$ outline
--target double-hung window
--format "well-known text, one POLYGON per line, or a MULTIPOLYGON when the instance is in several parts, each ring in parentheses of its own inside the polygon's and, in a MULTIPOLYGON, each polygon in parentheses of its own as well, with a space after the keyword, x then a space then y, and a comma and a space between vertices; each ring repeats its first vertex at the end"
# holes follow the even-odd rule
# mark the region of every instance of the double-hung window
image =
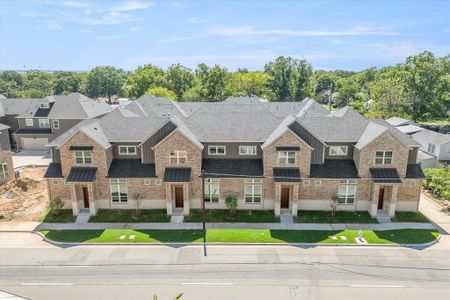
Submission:
POLYGON ((25 126, 30 127, 34 126, 34 124, 33 119, 27 118, 29 119, 25 119, 25 126))
POLYGON ((59 120, 52 120, 52 125, 53 129, 59 129, 60 127, 59 120))
POLYGON ((247 203, 261 203, 262 197, 262 179, 245 179, 245 189, 244 187, 245 201, 247 203))
POLYGON ((76 164, 91 164, 92 162, 92 152, 90 151, 74 151, 75 160, 76 164))
POLYGON ((169 154, 169 160, 170 164, 183 164, 187 162, 187 152, 184 150, 171 150, 169 154))
POLYGON ((41 103, 40 106, 40 108, 49 108, 49 106, 50 108, 49 103, 41 103))
POLYGON ((434 144, 430 143, 428 145, 428 153, 433 154, 435 154, 435 150, 436 146, 434 144))
POLYGON ((205 188, 204 201, 206 202, 215 203, 219 202, 219 179, 215 178, 208 178, 206 179, 205 180, 205 188))
POLYGON ((392 164, 393 154, 393 152, 391 151, 376 151, 375 158, 375 164, 382 164, 386 165, 388 164, 392 164))
POLYGON ((119 155, 136 155, 137 151, 137 150, 136 146, 134 146, 120 145, 118 148, 119 155))
POLYGON ((278 154, 278 164, 281 165, 294 165, 296 161, 296 152, 294 151, 279 151, 278 154))
POLYGON ((2 163, 4 164, 1 164, 0 169, 0 178, 3 179, 7 178, 8 176, 8 167, 6 163, 2 163))
POLYGON ((338 195, 338 203, 343 204, 354 204, 356 196, 356 180, 340 180, 339 182, 338 195))
POLYGON ((110 179, 110 181, 111 201, 114 203, 126 203, 128 200, 128 192, 127 183, 125 179, 110 179))
POLYGON ((348 153, 348 146, 330 146, 329 153, 330 156, 346 156, 348 153))
POLYGON ((226 148, 225 146, 211 145, 212 146, 208 146, 208 154, 211 155, 225 155, 226 153, 226 148))
POLYGON ((49 119, 38 119, 39 124, 39 128, 50 128, 50 126, 49 119))
POLYGON ((239 146, 239 155, 256 155, 257 153, 257 151, 256 146, 247 145, 239 146))

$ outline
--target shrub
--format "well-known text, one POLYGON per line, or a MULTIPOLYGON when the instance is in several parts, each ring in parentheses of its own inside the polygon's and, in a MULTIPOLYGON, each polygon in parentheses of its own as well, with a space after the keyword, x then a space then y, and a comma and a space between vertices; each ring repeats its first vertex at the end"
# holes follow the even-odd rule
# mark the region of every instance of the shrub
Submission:
POLYGON ((436 196, 444 199, 450 201, 450 167, 441 167, 436 169, 429 169, 425 170, 425 175, 428 177, 424 183, 424 188, 428 189, 432 194, 436 196))
POLYGON ((236 215, 238 205, 237 198, 235 195, 228 195, 225 199, 225 203, 229 211, 228 212, 229 217, 235 217, 236 215))
POLYGON ((61 213, 61 209, 63 208, 64 204, 62 200, 58 197, 56 197, 50 201, 49 210, 50 208, 50 213, 54 216, 59 216, 61 213))

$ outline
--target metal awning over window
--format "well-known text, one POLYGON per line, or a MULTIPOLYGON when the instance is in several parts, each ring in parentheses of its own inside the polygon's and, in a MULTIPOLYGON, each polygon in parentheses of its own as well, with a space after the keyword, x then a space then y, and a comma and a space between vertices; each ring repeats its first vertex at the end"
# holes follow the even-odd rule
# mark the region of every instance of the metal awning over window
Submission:
POLYGON ((95 181, 96 177, 97 168, 87 167, 72 167, 68 176, 66 182, 91 182, 95 181))
POLYGON ((371 168, 370 171, 372 179, 373 182, 378 183, 400 183, 402 182, 398 173, 396 169, 392 168, 371 168))
POLYGON ((297 168, 274 168, 273 171, 274 177, 274 181, 277 182, 300 182, 300 170, 297 168))
POLYGON ((166 168, 164 174, 164 182, 189 182, 191 177, 191 168, 166 168))

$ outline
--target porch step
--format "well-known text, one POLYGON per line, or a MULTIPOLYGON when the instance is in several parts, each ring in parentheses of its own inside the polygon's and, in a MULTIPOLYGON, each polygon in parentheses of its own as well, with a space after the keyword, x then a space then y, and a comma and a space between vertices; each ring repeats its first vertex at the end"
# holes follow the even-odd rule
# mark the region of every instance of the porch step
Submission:
POLYGON ((387 213, 385 212, 378 212, 377 215, 377 221, 381 224, 391 223, 391 219, 387 213))
POLYGON ((80 211, 77 216, 76 221, 76 223, 83 224, 89 223, 88 222, 90 217, 90 212, 88 211, 80 211))
POLYGON ((293 217, 292 213, 288 210, 281 210, 280 213, 280 223, 285 224, 293 224, 293 217))
POLYGON ((171 223, 178 224, 183 223, 184 217, 182 213, 182 210, 175 210, 172 212, 171 219, 171 223))

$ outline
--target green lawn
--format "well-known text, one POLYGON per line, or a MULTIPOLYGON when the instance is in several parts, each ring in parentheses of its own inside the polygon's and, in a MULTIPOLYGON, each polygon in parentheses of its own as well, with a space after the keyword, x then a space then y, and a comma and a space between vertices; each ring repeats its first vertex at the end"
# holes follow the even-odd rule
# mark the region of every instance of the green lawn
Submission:
POLYGON ((394 222, 412 222, 425 223, 429 223, 429 221, 422 213, 418 212, 397 212, 396 211, 395 216, 392 220, 394 222))
POLYGON ((74 214, 73 213, 72 209, 63 209, 65 210, 61 210, 61 214, 58 216, 54 216, 49 212, 45 215, 42 221, 42 222, 47 223, 68 223, 75 222, 76 217, 72 215, 74 214))
POLYGON ((352 212, 342 211, 337 211, 335 218, 331 218, 331 211, 306 211, 300 210, 298 212, 298 216, 293 219, 297 223, 362 223, 377 223, 376 219, 371 218, 369 213, 365 211, 352 212))
MULTIPOLYGON (((230 219, 227 215, 227 210, 221 210, 217 209, 211 210, 207 209, 205 214, 206 222, 232 222, 237 223, 241 222, 250 223, 276 223, 280 222, 280 219, 274 215, 274 211, 250 210, 241 210, 237 211, 237 215, 234 219, 230 219)), ((202 210, 191 210, 189 216, 184 217, 184 222, 197 223, 202 221, 202 210)))
POLYGON ((108 210, 100 209, 95 216, 90 216, 89 222, 96 223, 128 223, 157 222, 170 222, 170 216, 168 216, 166 210, 162 209, 145 210, 141 210, 140 217, 136 217, 134 209, 123 210, 117 209, 108 210))
MULTIPOLYGON (((188 242, 199 243, 203 242, 203 230, 142 230, 120 229, 110 229, 106 230, 44 230, 40 232, 52 240, 62 242, 91 243, 95 242, 100 243, 105 243, 112 242, 119 243, 123 242, 134 243, 140 242, 153 243, 157 242, 168 243, 184 243, 188 242)), ((230 243, 234 242, 253 243, 348 243, 355 244, 355 238, 358 234, 358 230, 328 231, 302 230, 282 230, 248 229, 208 229, 206 235, 206 242, 221 242, 230 243), (336 239, 332 238, 334 235, 336 239)), ((402 229, 404 230, 378 231, 364 230, 363 235, 368 243, 387 244, 401 244, 408 243, 413 244, 430 242, 436 239, 439 233, 435 230, 419 229, 402 229)))

